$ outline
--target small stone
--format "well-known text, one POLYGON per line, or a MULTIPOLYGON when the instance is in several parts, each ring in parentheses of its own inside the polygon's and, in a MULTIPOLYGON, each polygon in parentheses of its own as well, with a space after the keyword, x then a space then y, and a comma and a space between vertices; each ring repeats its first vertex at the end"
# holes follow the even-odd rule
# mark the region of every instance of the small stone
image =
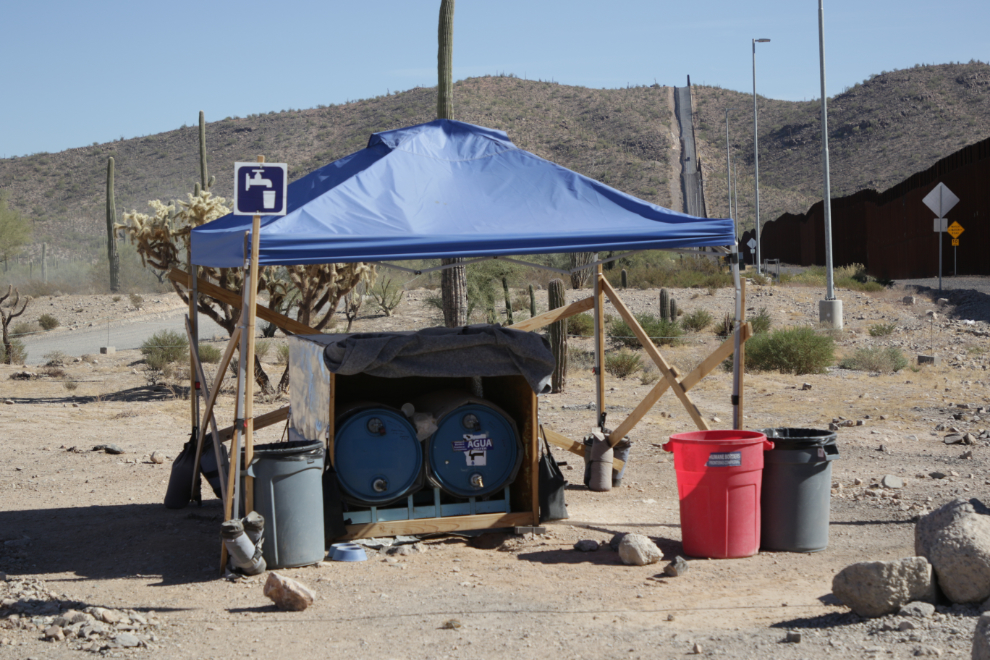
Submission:
POLYGON ((671 577, 679 577, 688 571, 689 565, 687 561, 681 556, 677 556, 674 560, 669 563, 664 569, 664 574, 671 577))
POLYGON ((89 612, 98 620, 108 624, 113 625, 121 621, 125 617, 122 613, 116 610, 108 609, 100 607, 95 607, 89 612))
POLYGON ((696 642, 693 646, 692 653, 695 654, 702 654, 703 652, 703 648, 700 643, 696 642))
POLYGON ((93 447, 93 451, 103 451, 108 454, 116 455, 123 454, 124 450, 118 445, 114 444, 101 444, 93 447))
POLYGON ((910 621, 902 621, 897 625, 897 630, 902 632, 910 630, 913 630, 917 628, 916 624, 910 621))
POLYGON ((812 384, 810 383, 805 382, 804 384, 803 382, 801 389, 804 390, 811 390, 812 388, 812 384))
POLYGON ((621 541, 619 547, 619 552, 620 558, 625 564, 641 566, 656 563, 661 559, 662 554, 657 546, 646 536, 639 534, 628 534, 621 541))
POLYGON ((138 637, 130 633, 125 632, 117 635, 112 639, 123 648, 131 648, 140 646, 141 642, 138 637))
POLYGON ((862 479, 858 478, 855 478, 853 482, 856 486, 862 485, 864 483, 862 479))
POLYGON ((61 627, 56 625, 53 625, 46 628, 44 632, 45 638, 50 640, 57 641, 64 641, 65 637, 64 633, 61 627))
POLYGON ((929 475, 932 479, 943 479, 947 477, 948 476, 944 473, 936 471, 929 473, 929 475))
POLYGON ((916 304, 917 300, 918 299, 914 296, 905 296, 902 300, 902 302, 906 305, 912 305, 916 304))
POLYGON ((598 541, 593 540, 589 539, 584 539, 586 540, 581 540, 574 544, 574 550, 581 552, 591 552, 599 550, 599 545, 598 541))
POLYGON ((964 442, 964 438, 963 434, 957 433, 952 433, 945 436, 943 439, 944 444, 950 445, 955 444, 960 444, 964 442))
POLYGON ((624 532, 618 532, 610 539, 609 544, 610 548, 614 551, 618 551, 622 539, 628 534, 624 532))
POLYGON ((721 419, 719 417, 715 416, 714 415, 711 419, 712 422, 717 423, 721 423, 721 419))
POLYGON ((974 458, 973 457, 973 450, 969 450, 965 452, 960 456, 960 459, 966 460, 974 458))
POLYGON ((161 464, 165 462, 165 454, 162 452, 157 450, 151 453, 150 460, 151 462, 157 464, 161 464))
POLYGON ((449 619, 442 624, 441 628, 444 629, 452 630, 461 628, 463 624, 460 620, 456 619, 449 619))
POLYGON ((790 643, 800 643, 802 640, 802 634, 797 631, 788 631, 786 634, 785 642, 790 643))
POLYGON ((914 601, 905 605, 899 610, 898 615, 903 617, 924 618, 932 616, 935 611, 935 606, 930 603, 919 601, 914 601))
POLYGON ((675 621, 675 615, 673 614, 668 614, 667 619, 667 621, 675 621))
POLYGON ((14 405, 14 401, 10 399, 7 399, 3 401, 5 405, 14 405))
POLYGON ((908 440, 917 441, 919 436, 912 434, 905 437, 907 438, 904 439, 908 440))
POLYGON ((263 588, 264 596, 272 600, 278 608, 291 611, 304 611, 315 599, 315 593, 305 586, 297 581, 271 572, 263 588))
POLYGON ((865 420, 856 420, 855 425, 856 426, 865 426, 865 420))
POLYGON ((885 488, 892 489, 899 489, 904 487, 904 482, 902 478, 892 475, 887 474, 883 477, 881 481, 881 485, 885 488))
POLYGON ((970 433, 963 434, 963 444, 970 445, 975 444, 977 438, 970 433))

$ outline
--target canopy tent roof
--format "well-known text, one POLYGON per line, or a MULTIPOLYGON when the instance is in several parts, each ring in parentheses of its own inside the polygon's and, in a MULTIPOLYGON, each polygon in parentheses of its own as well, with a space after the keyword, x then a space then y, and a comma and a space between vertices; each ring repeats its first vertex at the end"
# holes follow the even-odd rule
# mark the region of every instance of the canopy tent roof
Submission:
MULTIPOLYGON (((732 219, 706 219, 679 213, 638 199, 516 147, 503 132, 451 120, 437 120, 425 124, 373 134, 366 148, 311 172, 288 186, 288 215, 261 218, 259 265, 278 265, 652 249, 735 245, 735 231, 732 219)), ((191 242, 193 264, 215 267, 240 267, 245 264, 245 233, 251 230, 251 217, 228 215, 193 230, 191 242)))

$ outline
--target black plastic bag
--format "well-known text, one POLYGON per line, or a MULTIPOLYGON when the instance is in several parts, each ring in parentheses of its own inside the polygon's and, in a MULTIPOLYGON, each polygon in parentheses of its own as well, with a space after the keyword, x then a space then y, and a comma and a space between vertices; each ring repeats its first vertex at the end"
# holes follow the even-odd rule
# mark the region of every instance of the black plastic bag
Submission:
POLYGON ((569 517, 565 501, 565 491, 567 482, 563 475, 550 450, 549 444, 543 436, 544 451, 539 463, 539 488, 540 522, 565 519, 569 517))
POLYGON ((196 439, 193 433, 173 463, 164 501, 165 508, 178 509, 185 508, 191 500, 200 501, 201 497, 199 490, 200 479, 195 479, 195 494, 193 490, 193 477, 195 466, 196 439))

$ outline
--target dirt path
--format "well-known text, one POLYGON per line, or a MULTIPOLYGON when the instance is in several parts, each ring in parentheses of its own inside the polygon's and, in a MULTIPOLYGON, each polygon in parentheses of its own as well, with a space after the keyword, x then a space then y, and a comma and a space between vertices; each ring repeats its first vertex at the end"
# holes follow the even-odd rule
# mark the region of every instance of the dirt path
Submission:
MULTIPOLYGON (((107 651, 118 655, 163 658, 546 658, 682 658, 700 644, 703 654, 731 658, 907 658, 930 646, 947 658, 966 658, 976 610, 944 608, 918 631, 882 631, 883 620, 862 621, 830 597, 831 575, 853 561, 892 559, 913 554, 913 518, 953 497, 981 497, 988 491, 988 447, 974 444, 972 459, 961 458, 962 450, 942 443, 936 424, 951 424, 976 433, 987 425, 976 408, 988 405, 986 339, 947 321, 941 339, 965 359, 947 358, 940 366, 882 376, 840 369, 818 376, 747 374, 747 426, 825 427, 836 416, 863 420, 865 425, 839 431, 840 460, 835 461, 829 549, 818 554, 764 553, 743 560, 690 560, 690 571, 675 579, 662 576, 663 564, 682 552, 675 474, 670 456, 659 448, 671 433, 690 429, 689 417, 668 395, 632 434, 635 444, 622 489, 595 494, 580 486, 581 459, 557 450, 569 481, 569 518, 538 537, 490 534, 473 539, 446 537, 422 540, 422 552, 405 556, 374 554, 363 564, 326 563, 281 572, 314 588, 319 600, 304 613, 277 612, 262 595, 261 577, 233 583, 217 578, 219 502, 204 488, 204 506, 170 512, 161 506, 171 459, 158 466, 147 459, 157 449, 174 457, 187 435, 189 403, 145 382, 136 350, 66 366, 67 375, 80 379, 78 390, 67 391, 55 379, 9 380, 14 368, 0 366, 0 427, 5 455, 0 471, 0 597, 27 604, 28 611, 11 620, 11 608, 0 609, 0 658, 78 658, 82 640, 42 641, 47 597, 24 597, 26 580, 40 579, 54 595, 54 608, 97 606, 134 611, 161 624, 141 630, 149 649, 107 651), (664 563, 641 567, 624 566, 606 544, 615 532, 639 532, 653 537, 665 554, 664 563), (887 473, 905 478, 905 488, 896 491, 871 488, 887 473), (571 547, 579 539, 595 539, 606 548, 582 554, 571 547), (108 442, 119 444, 125 453, 111 456, 91 447, 108 442), (780 643, 791 628, 804 631, 801 644, 780 643), (925 476, 936 468, 950 476, 937 480, 925 476)), ((849 332, 840 339, 841 352, 874 342, 865 328, 884 319, 896 320, 900 329, 888 341, 908 347, 928 339, 920 327, 927 306, 904 307, 895 294, 868 296, 844 292, 849 332)), ((576 407, 593 400, 592 373, 575 369, 567 392, 540 398, 542 423, 574 437, 587 432, 593 413, 576 407)), ((776 326, 813 321, 820 290, 751 288, 750 305, 769 308, 776 326)), ((706 418, 730 419, 729 375, 719 370, 691 391, 706 418)), ((362 317, 359 329, 394 328, 431 318, 424 291, 413 291, 394 317, 362 317)), ((608 378, 610 417, 621 418, 650 387, 636 378, 608 378)), ((709 333, 664 353, 685 372, 718 343, 709 333)), ((691 291, 673 292, 686 311, 702 306, 717 314, 731 303, 728 289, 713 296, 691 291)), ((626 291, 625 296, 636 312, 654 309, 657 291, 626 291)), ((220 400, 220 420, 232 419, 233 396, 220 400)), ((281 428, 264 429, 258 442, 277 441, 281 428)), ((284 404, 280 401, 258 401, 256 414, 284 404)))

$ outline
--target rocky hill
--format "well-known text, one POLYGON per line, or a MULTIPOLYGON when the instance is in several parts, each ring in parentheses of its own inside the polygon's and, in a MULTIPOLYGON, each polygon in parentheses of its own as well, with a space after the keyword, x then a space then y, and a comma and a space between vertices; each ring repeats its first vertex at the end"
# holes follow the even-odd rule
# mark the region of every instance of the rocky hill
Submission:
MULTIPOLYGON (((661 206, 674 206, 679 198, 678 142, 673 111, 673 88, 658 85, 602 90, 520 79, 510 75, 467 79, 455 85, 455 115, 460 120, 504 130, 518 146, 661 206)), ((885 188, 964 145, 990 136, 990 65, 974 63, 925 66, 877 75, 830 100, 830 122, 833 194, 838 196, 866 187, 885 188)), ((198 179, 197 127, 191 123, 174 131, 63 151, 0 160, 0 188, 10 191, 10 204, 36 220, 35 242, 47 241, 55 253, 94 254, 104 235, 105 171, 108 156, 116 158, 117 211, 146 210, 147 200, 184 198, 198 179)), ((226 197, 232 193, 231 164, 263 153, 270 162, 289 162, 292 179, 365 146, 370 133, 429 121, 435 117, 435 88, 415 89, 345 104, 224 119, 208 124, 207 139, 211 173, 218 177, 214 192, 226 197)), ((818 102, 787 102, 761 98, 761 215, 766 221, 786 212, 802 212, 821 195, 818 102)), ((706 200, 710 215, 725 215, 725 146, 724 107, 730 106, 730 140, 739 169, 740 217, 752 225, 752 96, 715 87, 694 87, 697 142, 706 182, 706 200)))

